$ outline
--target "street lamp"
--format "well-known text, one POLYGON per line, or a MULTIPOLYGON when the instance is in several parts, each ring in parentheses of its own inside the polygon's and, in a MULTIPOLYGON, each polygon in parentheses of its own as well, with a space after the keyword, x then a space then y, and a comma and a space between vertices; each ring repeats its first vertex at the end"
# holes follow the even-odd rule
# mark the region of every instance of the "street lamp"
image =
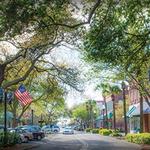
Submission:
POLYGON ((123 98, 123 102, 124 116, 124 123, 125 135, 127 134, 127 123, 126 110, 126 97, 125 93, 126 95, 125 91, 126 85, 125 87, 125 82, 122 82, 122 90, 123 98))
POLYGON ((103 118, 103 128, 105 128, 105 121, 104 116, 105 106, 103 104, 102 108, 103 118))
POLYGON ((115 107, 115 95, 113 94, 112 93, 111 97, 113 104, 113 122, 114 130, 116 130, 116 120, 115 107))
POLYGON ((32 108, 31 113, 31 123, 33 126, 33 114, 34 112, 32 108))

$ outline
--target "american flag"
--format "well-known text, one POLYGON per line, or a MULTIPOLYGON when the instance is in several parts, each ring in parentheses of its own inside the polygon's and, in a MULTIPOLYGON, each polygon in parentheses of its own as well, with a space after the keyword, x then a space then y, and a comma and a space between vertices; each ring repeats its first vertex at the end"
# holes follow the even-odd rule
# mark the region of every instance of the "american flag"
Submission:
POLYGON ((28 92, 26 90, 24 85, 20 85, 18 89, 15 91, 15 95, 16 97, 23 106, 24 106, 32 102, 32 98, 28 92))

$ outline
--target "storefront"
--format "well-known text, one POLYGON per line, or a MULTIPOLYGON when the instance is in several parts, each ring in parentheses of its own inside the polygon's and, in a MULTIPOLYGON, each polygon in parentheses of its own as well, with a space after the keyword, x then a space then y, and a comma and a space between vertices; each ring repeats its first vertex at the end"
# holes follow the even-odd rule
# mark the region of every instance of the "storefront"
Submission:
MULTIPOLYGON (((129 111, 127 112, 127 116, 129 119, 129 130, 131 133, 135 133, 140 131, 140 103, 136 103, 138 104, 131 105, 129 108, 129 111)), ((150 108, 146 102, 143 102, 143 131, 146 132, 150 132, 150 108)))

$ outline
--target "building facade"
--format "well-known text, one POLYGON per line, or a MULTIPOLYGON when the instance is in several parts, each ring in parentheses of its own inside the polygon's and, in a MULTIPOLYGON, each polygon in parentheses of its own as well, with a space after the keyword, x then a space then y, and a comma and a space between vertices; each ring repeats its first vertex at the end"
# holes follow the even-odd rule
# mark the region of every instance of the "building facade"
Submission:
MULTIPOLYGON (((129 85, 129 93, 130 105, 129 109, 127 113, 127 115, 129 119, 129 129, 131 133, 139 132, 140 128, 140 94, 134 83, 133 83, 129 85)), ((143 131, 146 132, 150 132, 150 107, 145 100, 144 98, 143 101, 143 131)))

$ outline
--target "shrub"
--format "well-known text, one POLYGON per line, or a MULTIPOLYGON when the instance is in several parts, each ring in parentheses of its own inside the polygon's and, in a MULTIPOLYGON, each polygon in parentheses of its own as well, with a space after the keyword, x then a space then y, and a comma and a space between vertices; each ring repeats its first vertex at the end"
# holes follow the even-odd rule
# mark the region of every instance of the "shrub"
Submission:
POLYGON ((106 129, 100 129, 99 132, 99 134, 103 135, 108 136, 112 133, 112 130, 106 129))
POLYGON ((99 133, 99 129, 92 129, 92 133, 98 134, 99 133))
POLYGON ((92 130, 92 128, 86 128, 86 132, 91 132, 92 130))
POLYGON ((118 130, 114 131, 111 131, 113 132, 109 135, 111 136, 118 137, 118 136, 122 136, 119 132, 118 130))
MULTIPOLYGON (((18 143, 20 139, 20 135, 16 133, 13 133, 7 132, 6 136, 7 140, 7 142, 5 146, 14 145, 18 143)), ((0 132, 0 145, 1 147, 4 146, 4 132, 0 132)))
POLYGON ((150 133, 142 133, 138 134, 127 134, 126 139, 128 142, 132 142, 138 144, 150 144, 150 133))

